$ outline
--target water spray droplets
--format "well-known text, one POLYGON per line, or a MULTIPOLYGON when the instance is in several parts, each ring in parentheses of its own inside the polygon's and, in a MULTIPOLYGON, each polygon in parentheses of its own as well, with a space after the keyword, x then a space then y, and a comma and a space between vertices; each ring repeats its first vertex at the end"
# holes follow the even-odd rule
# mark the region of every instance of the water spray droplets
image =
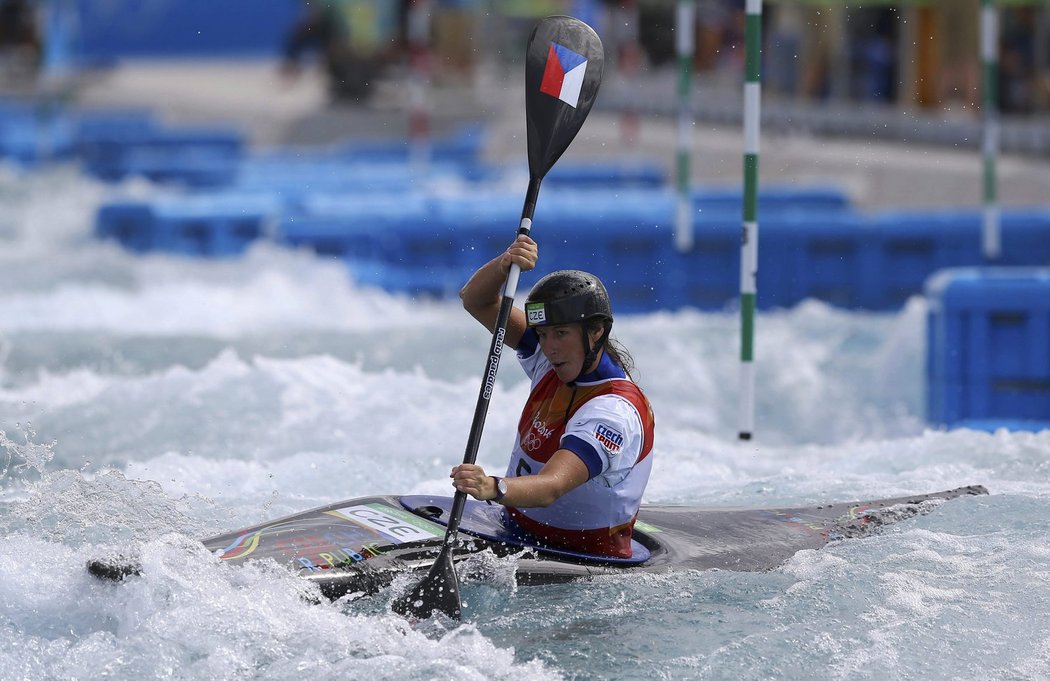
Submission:
POLYGON ((16 428, 20 431, 22 442, 18 442, 8 437, 6 431, 0 430, 0 446, 4 453, 2 458, 3 462, 0 466, 0 477, 7 477, 10 472, 13 476, 21 477, 29 470, 35 471, 37 475, 42 478, 46 467, 54 459, 54 449, 58 443, 55 439, 47 443, 38 443, 34 442, 36 434, 30 422, 16 424, 16 428))

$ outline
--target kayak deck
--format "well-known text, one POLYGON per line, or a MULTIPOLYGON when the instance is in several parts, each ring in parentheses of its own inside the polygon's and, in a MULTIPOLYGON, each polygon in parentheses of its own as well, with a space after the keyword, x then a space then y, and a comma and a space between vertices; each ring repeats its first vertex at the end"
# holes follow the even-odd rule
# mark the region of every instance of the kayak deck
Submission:
MULTIPOLYGON (((487 549, 499 555, 518 554, 514 567, 519 584, 553 583, 625 571, 661 572, 673 569, 763 571, 776 568, 800 550, 820 548, 833 540, 868 536, 885 525, 929 512, 940 502, 964 496, 988 494, 980 485, 934 493, 871 501, 827 504, 784 509, 706 508, 679 506, 642 506, 635 528, 636 554, 630 559, 609 559, 539 546, 504 523, 502 507, 469 500, 465 508, 455 559, 459 561, 487 549)), ((268 558, 289 566, 305 579, 316 583, 324 595, 334 599, 350 593, 374 594, 389 584, 398 574, 429 569, 441 548, 452 498, 430 496, 376 496, 348 500, 206 539, 202 543, 227 563, 268 558)), ((114 556, 89 562, 88 571, 101 578, 117 580, 142 572, 136 559, 114 556)))

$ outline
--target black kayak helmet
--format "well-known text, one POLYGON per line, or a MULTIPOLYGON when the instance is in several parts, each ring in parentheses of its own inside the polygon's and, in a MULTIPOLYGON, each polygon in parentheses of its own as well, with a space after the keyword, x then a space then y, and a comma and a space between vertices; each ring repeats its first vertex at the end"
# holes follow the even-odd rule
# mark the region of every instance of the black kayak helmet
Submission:
POLYGON ((606 288, 596 276, 579 270, 561 270, 550 273, 539 280, 531 290, 524 304, 528 327, 560 325, 578 323, 583 327, 583 343, 585 358, 580 374, 573 383, 589 368, 608 339, 613 320, 610 300, 606 288), (602 337, 591 347, 587 330, 588 322, 593 319, 601 319, 604 329, 602 337))
POLYGON ((605 318, 611 323, 613 319, 608 293, 601 281, 594 275, 578 270, 559 270, 542 277, 534 286, 525 301, 525 309, 528 326, 545 326, 584 322, 597 317, 605 318))

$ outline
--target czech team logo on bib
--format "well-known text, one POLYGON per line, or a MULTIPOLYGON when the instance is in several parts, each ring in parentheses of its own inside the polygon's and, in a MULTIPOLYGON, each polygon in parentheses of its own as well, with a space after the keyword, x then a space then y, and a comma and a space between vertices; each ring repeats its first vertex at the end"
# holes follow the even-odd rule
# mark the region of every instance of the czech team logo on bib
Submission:
POLYGON ((577 106, 587 66, 587 58, 565 47, 552 42, 550 47, 540 88, 541 92, 557 98, 574 108, 577 106))

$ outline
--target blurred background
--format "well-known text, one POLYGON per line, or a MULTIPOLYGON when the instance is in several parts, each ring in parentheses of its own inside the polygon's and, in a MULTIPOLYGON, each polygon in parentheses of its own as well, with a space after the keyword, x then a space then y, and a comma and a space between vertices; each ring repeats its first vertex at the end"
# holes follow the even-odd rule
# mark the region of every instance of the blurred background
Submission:
MULTIPOLYGON (((279 0, 260 4, 242 0, 220 0, 207 4, 159 0, 1 0, 0 11, 0 88, 10 94, 37 94, 46 89, 91 102, 103 99, 127 71, 152 63, 166 77, 156 62, 210 62, 216 76, 233 61, 274 61, 290 81, 307 69, 324 74, 326 104, 388 100, 393 86, 408 79, 422 50, 434 88, 456 88, 518 73, 525 38, 538 17, 568 13, 591 23, 607 43, 610 76, 647 87, 644 99, 606 88, 599 103, 607 107, 636 106, 657 114, 674 106, 676 3, 672 0, 279 0)), ((762 9, 763 94, 767 105, 782 113, 767 123, 826 132, 903 136, 897 125, 885 131, 885 111, 956 122, 978 117, 981 98, 980 0, 765 0, 762 9), (846 107, 854 113, 834 125, 808 113, 814 107, 846 107)), ((999 23, 996 92, 999 109, 1013 120, 1035 120, 1050 111, 1050 4, 1037 0, 995 0, 999 23)), ((693 27, 695 49, 691 58, 697 84, 697 113, 703 118, 739 123, 733 104, 744 76, 744 0, 696 0, 693 27)), ((1003 138, 1008 149, 1031 154, 1048 152, 1047 136, 1033 134, 1023 139, 1003 138)), ((942 140, 933 130, 923 136, 920 124, 907 132, 916 141, 942 140)), ((140 96, 159 106, 175 104, 148 90, 140 96)), ((236 108, 237 87, 230 89, 225 105, 236 108)), ((440 116, 442 102, 434 101, 433 114, 440 116)), ((965 135, 952 141, 976 143, 965 135)))

